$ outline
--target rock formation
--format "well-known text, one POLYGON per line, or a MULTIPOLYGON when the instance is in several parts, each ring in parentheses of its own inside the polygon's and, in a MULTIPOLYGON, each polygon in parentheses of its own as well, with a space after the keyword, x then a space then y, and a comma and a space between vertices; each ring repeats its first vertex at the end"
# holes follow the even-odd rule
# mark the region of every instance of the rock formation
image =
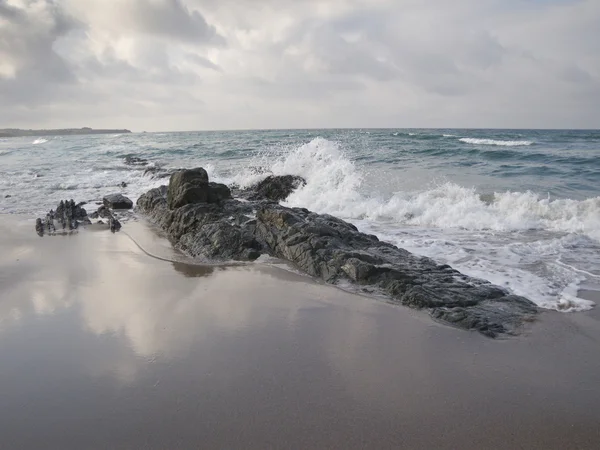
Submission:
POLYGON ((133 203, 130 199, 123 195, 118 193, 108 195, 103 198, 103 203, 105 207, 113 209, 130 209, 133 207, 133 203))
POLYGON ((45 233, 52 234, 56 232, 56 223, 57 221, 62 230, 74 230, 78 228, 81 223, 87 224, 91 223, 83 206, 85 202, 75 204, 74 199, 61 201, 57 206, 56 211, 50 210, 45 219, 37 218, 35 228, 38 235, 43 236, 45 233))
POLYGON ((292 175, 278 176, 271 175, 259 182, 249 188, 242 191, 240 196, 249 200, 268 200, 278 202, 284 200, 295 190, 306 185, 306 181, 301 177, 292 175))
POLYGON ((485 281, 466 276, 446 265, 441 265, 428 258, 417 256, 380 240, 375 236, 359 232, 355 226, 333 216, 317 214, 301 208, 288 208, 275 203, 275 199, 282 200, 305 181, 300 178, 271 176, 246 191, 243 197, 256 200, 244 201, 232 199, 227 186, 209 182, 204 168, 178 171, 170 177, 170 185, 150 190, 138 199, 137 207, 163 228, 178 247, 192 256, 212 260, 254 260, 263 253, 287 260, 306 273, 334 284, 349 283, 361 291, 386 295, 392 302, 416 308, 427 308, 434 319, 466 329, 472 329, 492 337, 504 334, 517 334, 523 323, 535 316, 538 310, 535 304, 525 298, 510 294, 504 290, 485 281))
POLYGON ((44 220, 40 218, 36 219, 35 228, 37 234, 41 237, 45 234, 55 235, 57 231, 56 225, 58 224, 60 229, 64 233, 78 229, 81 224, 88 225, 92 223, 90 219, 96 219, 100 217, 109 219, 108 222, 109 228, 113 233, 120 230, 121 224, 109 208, 103 205, 95 212, 88 216, 87 211, 83 208, 84 202, 76 204, 73 199, 60 202, 55 210, 51 210, 46 215, 44 220))

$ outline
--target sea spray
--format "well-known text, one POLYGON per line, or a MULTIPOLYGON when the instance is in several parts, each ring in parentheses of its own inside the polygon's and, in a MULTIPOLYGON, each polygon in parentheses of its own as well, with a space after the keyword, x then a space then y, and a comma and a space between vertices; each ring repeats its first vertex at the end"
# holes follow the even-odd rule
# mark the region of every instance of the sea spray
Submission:
POLYGON ((581 252, 580 246, 575 249, 554 245, 565 236, 582 235, 590 243, 600 238, 600 197, 580 201, 567 199, 551 199, 532 192, 500 192, 484 196, 475 189, 448 182, 425 186, 422 190, 393 193, 389 196, 365 196, 363 186, 365 175, 347 155, 339 143, 321 138, 317 138, 294 148, 278 149, 276 154, 261 153, 247 168, 230 177, 228 181, 247 186, 264 177, 265 173, 279 175, 291 174, 303 176, 308 183, 288 197, 286 205, 304 207, 317 212, 330 214, 355 222, 363 231, 372 232, 389 241, 416 253, 449 263, 469 275, 486 279, 505 287, 515 293, 529 297, 541 307, 563 311, 588 310, 594 303, 577 297, 577 287, 585 279, 578 270, 559 264, 561 257, 570 258, 573 252, 581 252), (517 251, 520 242, 513 242, 514 233, 525 233, 539 245, 524 256, 517 251), (549 257, 544 252, 545 245, 558 249, 549 257), (434 238, 423 239, 414 237, 424 231, 434 238), (465 233, 478 233, 476 239, 465 238, 465 233), (438 245, 445 241, 450 245, 438 245))

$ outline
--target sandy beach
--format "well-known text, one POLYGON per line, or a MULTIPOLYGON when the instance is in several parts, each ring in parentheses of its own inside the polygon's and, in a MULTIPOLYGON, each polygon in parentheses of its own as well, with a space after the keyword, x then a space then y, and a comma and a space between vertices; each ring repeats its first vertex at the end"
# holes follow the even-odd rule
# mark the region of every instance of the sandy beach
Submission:
MULTIPOLYGON (((121 449, 268 448, 545 449, 597 449, 600 441, 600 315, 598 309, 577 313, 544 312, 520 337, 498 340, 435 323, 427 314, 342 291, 279 267, 258 263, 225 267, 195 266, 171 248, 167 240, 143 222, 130 222, 117 234, 92 227, 72 235, 37 237, 29 217, 2 215, 0 223, 0 449, 121 449)), ((584 295, 600 302, 599 291, 589 290, 584 295)))

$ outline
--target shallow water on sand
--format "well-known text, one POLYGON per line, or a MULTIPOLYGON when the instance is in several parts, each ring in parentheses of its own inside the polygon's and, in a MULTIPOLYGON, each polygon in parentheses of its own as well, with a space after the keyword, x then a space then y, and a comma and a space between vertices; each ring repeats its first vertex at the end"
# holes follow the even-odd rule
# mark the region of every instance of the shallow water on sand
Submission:
POLYGON ((81 231, 75 235, 37 238, 32 225, 21 218, 0 216, 0 361, 0 449, 135 448, 470 448, 594 449, 600 438, 600 359, 596 357, 600 338, 599 316, 593 311, 570 315, 547 311, 522 337, 499 341, 434 323, 426 314, 346 293, 296 274, 262 264, 225 267, 191 265, 142 223, 129 223, 123 233, 81 231))

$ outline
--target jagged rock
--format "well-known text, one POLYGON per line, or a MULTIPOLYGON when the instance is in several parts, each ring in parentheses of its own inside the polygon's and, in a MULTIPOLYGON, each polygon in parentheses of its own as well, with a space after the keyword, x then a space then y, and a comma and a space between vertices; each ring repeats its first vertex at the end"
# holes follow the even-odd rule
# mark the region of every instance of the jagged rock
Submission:
POLYGON ((128 198, 119 193, 115 193, 117 194, 112 194, 108 195, 103 198, 103 203, 105 207, 115 209, 131 209, 133 206, 133 202, 128 198))
POLYGON ((87 203, 83 202, 76 204, 73 199, 61 201, 57 206, 56 211, 50 210, 44 221, 40 218, 36 220, 36 232, 42 237, 45 231, 51 234, 56 232, 55 220, 59 222, 63 230, 74 230, 78 228, 81 222, 87 224, 91 223, 86 211, 82 206, 87 203))
POLYGON ((390 244, 379 241, 377 237, 359 232, 355 226, 333 216, 317 214, 301 208, 288 208, 269 201, 242 201, 223 198, 219 203, 210 203, 208 178, 203 170, 195 169, 171 176, 173 186, 153 189, 140 197, 137 204, 139 210, 147 214, 168 233, 177 247, 193 256, 221 260, 252 260, 264 253, 290 261, 304 272, 334 284, 349 283, 359 289, 386 295, 392 302, 419 309, 427 308, 435 319, 462 328, 475 330, 492 337, 504 334, 517 334, 522 325, 537 314, 538 309, 530 300, 509 293, 485 281, 466 276, 446 265, 441 265, 428 258, 417 256, 390 244))
POLYGON ((283 201, 295 190, 306 185, 306 180, 302 177, 293 175, 277 176, 271 175, 247 189, 243 190, 241 196, 250 200, 258 200, 283 201))

